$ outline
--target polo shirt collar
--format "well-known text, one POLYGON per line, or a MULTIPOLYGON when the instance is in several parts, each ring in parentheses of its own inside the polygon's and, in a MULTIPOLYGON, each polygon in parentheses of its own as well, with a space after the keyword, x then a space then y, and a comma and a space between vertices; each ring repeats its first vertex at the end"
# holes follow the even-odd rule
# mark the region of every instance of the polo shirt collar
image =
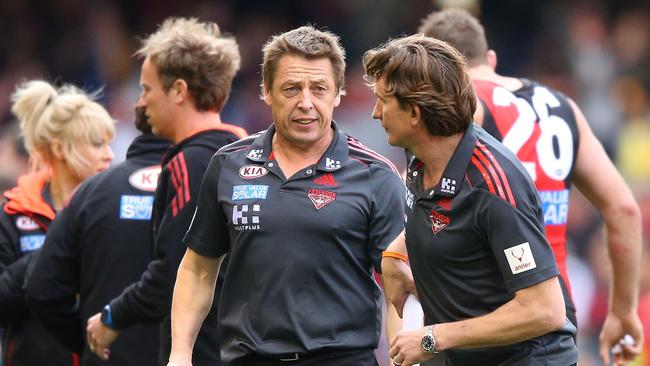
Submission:
MULTIPOLYGON (((440 180, 434 189, 436 195, 447 197, 454 197, 459 191, 465 175, 476 143, 477 135, 475 126, 472 122, 465 132, 450 160, 447 164, 440 180)), ((418 159, 414 157, 409 165, 409 172, 419 170, 424 166, 418 159)))
MULTIPOLYGON (((329 146, 316 165, 316 169, 330 172, 338 170, 347 164, 349 151, 347 137, 338 127, 334 120, 331 124, 334 134, 333 139, 329 146)), ((272 143, 273 137, 276 131, 274 123, 269 128, 257 137, 246 151, 245 155, 248 160, 259 163, 265 163, 269 160, 272 160, 272 143)))

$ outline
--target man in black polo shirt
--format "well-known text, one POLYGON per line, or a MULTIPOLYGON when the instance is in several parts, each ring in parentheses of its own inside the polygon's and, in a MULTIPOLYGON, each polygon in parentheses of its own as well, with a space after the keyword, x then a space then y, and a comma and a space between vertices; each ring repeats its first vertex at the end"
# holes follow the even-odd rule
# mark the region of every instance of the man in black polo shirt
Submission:
MULTIPOLYGON (((144 109, 154 134, 169 140, 174 144, 162 158, 162 166, 153 204, 152 221, 153 230, 152 259, 139 281, 131 284, 119 295, 103 306, 103 310, 88 319, 87 336, 89 348, 105 361, 110 355, 109 346, 119 337, 119 332, 136 325, 157 322, 161 324, 160 363, 166 362, 170 351, 171 311, 170 307, 174 278, 185 250, 182 240, 194 212, 202 178, 212 156, 222 147, 246 135, 244 129, 221 122, 221 112, 228 98, 232 82, 241 62, 237 42, 233 38, 223 35, 215 22, 200 22, 194 18, 167 18, 156 32, 145 38, 137 54, 144 58, 141 69, 140 82, 142 90, 137 106, 144 109)), ((196 365, 221 365, 219 355, 212 346, 219 343, 216 326, 216 309, 212 310, 198 337, 194 361, 196 365)))
POLYGON ((382 251, 403 229, 403 211, 405 189, 393 165, 384 158, 342 132, 331 119, 334 107, 339 104, 344 84, 344 52, 335 35, 306 26, 272 37, 264 48, 262 99, 272 108, 274 124, 267 130, 221 149, 212 159, 204 178, 193 223, 185 238, 189 248, 179 268, 172 305, 172 352, 169 365, 189 365, 194 338, 209 308, 219 267, 225 254, 230 254, 219 304, 219 319, 222 359, 233 365, 377 365, 374 353, 381 330, 381 292, 373 277, 373 268, 378 271, 382 251))
MULTIPOLYGON (((391 342, 390 354, 395 365, 410 365, 430 359, 437 353, 440 360, 449 365, 574 365, 577 361, 577 351, 573 339, 575 328, 566 318, 563 297, 557 277, 559 273, 552 251, 545 237, 539 198, 529 176, 513 154, 479 127, 471 123, 476 101, 463 57, 452 46, 432 38, 418 35, 392 41, 364 54, 364 69, 378 99, 372 116, 381 120, 391 144, 403 147, 412 153, 407 174, 407 220, 405 236, 417 292, 425 313, 425 328, 399 332, 391 342)), ((400 236, 388 249, 405 254, 404 237, 400 236)), ((387 287, 396 285, 387 278, 387 287)))

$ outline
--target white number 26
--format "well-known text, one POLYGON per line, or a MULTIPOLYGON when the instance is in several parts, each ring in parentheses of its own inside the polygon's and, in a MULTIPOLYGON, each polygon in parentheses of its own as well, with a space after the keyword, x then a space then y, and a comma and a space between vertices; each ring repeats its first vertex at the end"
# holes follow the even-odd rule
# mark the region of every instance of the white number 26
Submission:
MULTIPOLYGON (((539 119, 540 134, 535 145, 538 160, 541 170, 550 178, 554 180, 564 180, 570 171, 574 155, 573 134, 567 122, 559 116, 549 114, 547 109, 560 106, 559 100, 547 89, 543 87, 535 87, 532 98, 532 106, 525 99, 517 97, 506 89, 497 86, 493 91, 493 101, 495 105, 505 107, 514 105, 519 113, 518 117, 504 137, 502 143, 517 155, 522 147, 528 143, 534 132, 535 122, 539 119), (554 148, 554 141, 558 144, 554 148)), ((521 161, 535 181, 537 177, 535 161, 521 161)))

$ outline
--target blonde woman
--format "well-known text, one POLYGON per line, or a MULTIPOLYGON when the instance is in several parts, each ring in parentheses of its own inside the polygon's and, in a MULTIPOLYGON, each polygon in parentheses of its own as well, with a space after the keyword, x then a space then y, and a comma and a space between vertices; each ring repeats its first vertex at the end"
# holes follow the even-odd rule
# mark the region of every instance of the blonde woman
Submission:
POLYGON ((0 326, 5 328, 2 351, 2 360, 4 365, 51 366, 78 364, 78 360, 51 336, 28 314, 23 297, 26 270, 34 255, 42 245, 49 225, 80 182, 89 177, 108 168, 114 156, 109 146, 114 134, 114 122, 106 110, 81 90, 69 85, 57 88, 44 81, 30 81, 18 86, 12 97, 12 111, 18 117, 26 148, 30 156, 31 172, 18 178, 18 185, 4 193, 5 201, 0 214, 0 326))

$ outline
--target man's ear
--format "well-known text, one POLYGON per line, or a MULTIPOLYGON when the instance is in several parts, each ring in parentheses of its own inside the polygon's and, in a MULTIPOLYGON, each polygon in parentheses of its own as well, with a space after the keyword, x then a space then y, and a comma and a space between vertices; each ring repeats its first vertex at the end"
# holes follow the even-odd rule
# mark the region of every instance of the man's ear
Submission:
POLYGON ((186 100, 189 96, 189 89, 186 81, 182 79, 176 79, 172 85, 169 92, 172 93, 172 98, 175 103, 179 104, 186 100))
POLYGON ((334 103, 334 107, 338 107, 340 103, 341 99, 342 92, 341 94, 340 90, 335 98, 334 103))
POLYGON ((487 55, 487 64, 494 70, 496 70, 497 64, 497 55, 495 51, 493 50, 488 50, 487 55))
POLYGON ((261 99, 269 106, 271 106, 272 100, 268 87, 265 82, 261 87, 261 93, 262 91, 261 99))
POLYGON ((61 160, 63 161, 65 160, 65 156, 63 150, 63 146, 60 140, 58 139, 54 139, 51 144, 50 147, 51 153, 53 157, 57 160, 61 160))
POLYGON ((411 104, 409 105, 410 111, 409 117, 410 116, 409 120, 412 126, 416 126, 422 119, 422 117, 421 110, 419 106, 415 104, 411 104))

